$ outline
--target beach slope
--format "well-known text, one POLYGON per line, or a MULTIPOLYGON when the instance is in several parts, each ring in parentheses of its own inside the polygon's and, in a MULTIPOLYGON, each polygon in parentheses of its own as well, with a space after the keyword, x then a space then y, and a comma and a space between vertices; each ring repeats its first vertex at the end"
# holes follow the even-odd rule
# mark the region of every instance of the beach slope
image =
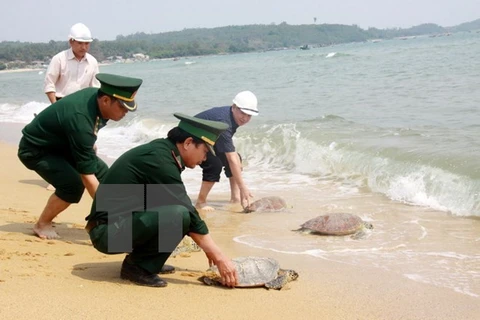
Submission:
MULTIPOLYGON (((86 193, 80 204, 72 206, 56 219, 56 228, 62 239, 54 241, 41 240, 33 235, 31 227, 51 193, 45 189, 46 183, 33 172, 26 169, 17 159, 15 146, 0 144, 2 163, 0 180, 0 319, 49 319, 53 318, 79 319, 268 319, 478 319, 480 310, 478 298, 466 296, 446 289, 421 284, 384 273, 379 269, 358 269, 352 266, 301 256, 288 256, 246 247, 232 241, 235 225, 220 229, 211 226, 212 235, 231 257, 249 255, 267 255, 279 260, 283 266, 297 270, 301 276, 281 291, 261 289, 230 289, 206 286, 196 279, 208 267, 205 255, 201 252, 193 253, 189 256, 171 258, 168 262, 177 268, 177 273, 163 276, 170 284, 165 288, 152 288, 137 286, 118 278, 123 255, 104 255, 94 249, 84 228, 84 218, 89 210, 91 199, 86 193)), ((207 222, 214 218, 207 216, 207 222)), ((221 212, 226 215, 235 213, 221 212)))

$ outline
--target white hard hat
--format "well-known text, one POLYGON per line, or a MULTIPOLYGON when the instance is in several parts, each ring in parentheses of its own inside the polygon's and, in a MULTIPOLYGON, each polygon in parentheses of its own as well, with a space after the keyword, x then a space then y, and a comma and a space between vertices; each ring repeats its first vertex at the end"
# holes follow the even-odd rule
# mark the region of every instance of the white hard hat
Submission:
POLYGON ((92 42, 93 40, 89 28, 82 23, 78 23, 76 24, 75 24, 71 27, 69 36, 69 40, 72 39, 79 42, 92 42))
POLYGON ((239 93, 238 93, 233 100, 233 102, 237 107, 241 109, 241 111, 249 115, 253 115, 254 116, 258 115, 257 100, 256 96, 250 91, 243 91, 239 93))

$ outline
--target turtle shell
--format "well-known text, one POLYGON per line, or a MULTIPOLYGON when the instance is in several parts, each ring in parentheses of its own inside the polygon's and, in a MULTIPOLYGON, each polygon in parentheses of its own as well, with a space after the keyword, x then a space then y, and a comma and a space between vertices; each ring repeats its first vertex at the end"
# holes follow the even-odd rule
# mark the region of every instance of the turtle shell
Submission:
POLYGON ((271 196, 269 197, 265 197, 258 200, 252 203, 247 207, 245 208, 244 212, 247 213, 252 212, 271 211, 275 211, 285 209, 287 206, 285 200, 279 197, 275 196, 271 196))
MULTIPOLYGON (((240 257, 232 259, 232 260, 235 265, 238 275, 238 283, 237 287, 260 287, 266 285, 264 284, 276 278, 277 278, 280 267, 278 262, 272 258, 264 257, 254 257, 251 256, 247 257, 240 257)), ((211 269, 218 274, 218 269, 214 267, 211 269)))
POLYGON ((355 233, 361 229, 362 229, 364 224, 362 219, 355 215, 348 213, 332 213, 330 214, 322 215, 307 221, 302 225, 300 230, 304 230, 309 231, 313 233, 328 235, 346 235, 355 233))

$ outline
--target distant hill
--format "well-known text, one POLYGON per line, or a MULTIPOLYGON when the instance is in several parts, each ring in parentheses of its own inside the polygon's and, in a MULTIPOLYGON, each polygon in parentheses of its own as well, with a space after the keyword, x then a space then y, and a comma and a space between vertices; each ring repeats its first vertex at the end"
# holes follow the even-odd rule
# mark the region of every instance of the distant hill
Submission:
POLYGON ((446 28, 448 31, 453 32, 464 32, 469 31, 480 30, 480 19, 478 19, 473 21, 464 23, 461 24, 453 27, 450 27, 446 28))
MULTIPOLYGON (((480 19, 447 28, 434 24, 424 24, 404 29, 399 28, 385 29, 370 28, 365 30, 355 25, 325 24, 289 25, 285 22, 280 24, 260 25, 229 26, 214 28, 185 29, 180 31, 153 34, 137 33, 125 36, 119 34, 114 41, 100 41, 96 39, 92 42, 90 51, 99 61, 131 58, 135 54, 141 54, 150 58, 168 58, 190 56, 273 50, 284 48, 298 48, 302 46, 317 47, 350 42, 362 42, 371 39, 384 39, 431 34, 435 35, 450 32, 470 31, 480 29, 480 19)), ((24 67, 28 63, 46 64, 52 56, 62 50, 68 48, 68 43, 64 41, 52 41, 46 43, 0 42, 0 68, 24 67)))

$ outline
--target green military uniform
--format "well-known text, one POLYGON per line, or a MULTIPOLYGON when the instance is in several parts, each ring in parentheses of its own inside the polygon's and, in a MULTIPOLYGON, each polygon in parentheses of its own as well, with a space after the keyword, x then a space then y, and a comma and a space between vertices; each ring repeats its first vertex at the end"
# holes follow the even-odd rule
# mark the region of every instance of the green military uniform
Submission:
MULTIPOLYGON (((98 190, 92 206, 90 215, 85 219, 89 221, 87 228, 94 247, 104 253, 118 253, 111 250, 113 244, 108 241, 120 241, 131 229, 131 243, 132 249, 129 257, 132 262, 151 273, 159 273, 162 267, 182 237, 191 232, 201 234, 208 234, 208 229, 205 223, 200 217, 188 196, 181 177, 181 173, 185 167, 176 144, 169 139, 158 139, 131 149, 118 158, 109 170, 98 190), (169 232, 176 222, 168 217, 180 216, 180 234, 172 244, 166 249, 158 250, 162 244, 162 234, 169 232), (124 186, 108 196, 114 205, 123 200, 124 204, 123 209, 107 211, 99 205, 100 201, 104 202, 110 200, 103 198, 102 188, 112 187, 108 185, 124 186), (128 198, 132 198, 137 191, 135 204, 129 203, 128 198), (139 208, 138 199, 142 200, 139 208), (134 187, 140 185, 140 189, 134 187)), ((228 128, 224 123, 198 119, 179 114, 174 115, 181 120, 178 127, 190 134, 204 140, 210 150, 221 132, 228 128)), ((118 204, 117 209, 123 206, 118 204)))
POLYGON ((23 136, 19 145, 18 156, 27 168, 35 171, 45 180, 56 188, 55 194, 64 201, 71 203, 77 203, 81 198, 84 188, 80 175, 95 174, 100 181, 108 169, 107 165, 96 155, 94 148, 98 132, 109 120, 103 119, 98 105, 97 96, 99 90, 122 101, 126 108, 132 111, 137 108, 133 98, 142 81, 138 79, 100 73, 96 76, 101 84, 100 89, 94 88, 86 88, 69 95, 48 107, 40 113, 22 130, 23 136))

